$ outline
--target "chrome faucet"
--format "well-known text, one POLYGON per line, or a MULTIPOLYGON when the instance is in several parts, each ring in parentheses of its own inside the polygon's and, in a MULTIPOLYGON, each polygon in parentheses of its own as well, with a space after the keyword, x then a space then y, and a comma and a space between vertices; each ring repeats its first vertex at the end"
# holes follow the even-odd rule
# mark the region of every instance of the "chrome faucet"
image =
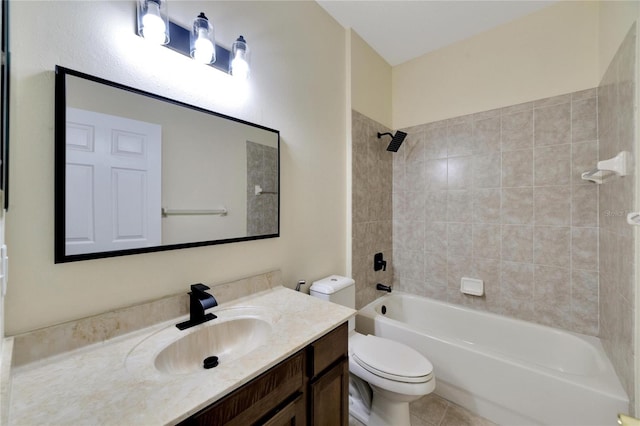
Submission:
POLYGON ((212 313, 205 313, 205 310, 217 306, 218 304, 214 296, 205 291, 211 289, 203 284, 200 283, 191 285, 191 292, 187 293, 190 295, 190 319, 186 321, 175 325, 178 329, 183 330, 208 321, 218 317, 212 313))

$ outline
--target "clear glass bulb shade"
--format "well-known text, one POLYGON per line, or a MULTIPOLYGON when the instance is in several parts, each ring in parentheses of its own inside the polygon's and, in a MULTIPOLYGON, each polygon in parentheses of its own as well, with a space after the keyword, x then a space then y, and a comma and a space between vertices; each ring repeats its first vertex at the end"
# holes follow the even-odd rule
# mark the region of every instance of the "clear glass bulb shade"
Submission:
POLYGON ((198 17, 194 19, 193 25, 190 34, 190 54, 193 59, 204 64, 209 64, 215 62, 216 58, 215 53, 215 34, 213 25, 209 22, 203 12, 198 17))
POLYGON ((229 72, 235 77, 239 79, 248 79, 250 74, 249 57, 249 52, 247 42, 241 35, 232 45, 229 72))
POLYGON ((169 41, 169 31, 167 9, 167 4, 166 0, 138 0, 138 34, 142 37, 151 42, 157 44, 167 44, 169 41))

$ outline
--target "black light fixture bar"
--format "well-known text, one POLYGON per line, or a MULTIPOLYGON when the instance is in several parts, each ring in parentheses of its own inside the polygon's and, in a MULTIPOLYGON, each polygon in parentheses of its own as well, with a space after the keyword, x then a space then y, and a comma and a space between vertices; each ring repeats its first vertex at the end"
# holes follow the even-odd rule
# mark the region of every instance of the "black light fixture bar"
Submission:
MULTIPOLYGON (((188 57, 190 57, 190 30, 179 25, 169 20, 170 42, 164 46, 188 57)), ((208 65, 217 69, 225 73, 229 74, 230 50, 215 43, 216 55, 216 61, 208 65)))

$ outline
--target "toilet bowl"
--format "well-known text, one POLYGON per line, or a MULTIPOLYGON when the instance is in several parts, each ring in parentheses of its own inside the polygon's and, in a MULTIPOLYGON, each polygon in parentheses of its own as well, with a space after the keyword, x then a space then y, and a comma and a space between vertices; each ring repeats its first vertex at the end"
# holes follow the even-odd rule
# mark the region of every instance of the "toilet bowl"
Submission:
POLYGON ((353 332, 349 338, 349 367, 350 373, 365 381, 372 389, 373 396, 369 413, 357 412, 351 414, 367 426, 390 425, 410 425, 409 403, 414 401, 432 392, 435 388, 435 380, 431 363, 423 356, 413 349, 401 343, 380 337, 353 332))
MULTIPOLYGON (((357 386, 350 386, 354 393, 350 389, 350 414, 358 420, 368 426, 410 426, 409 403, 431 393, 435 388, 435 379, 432 365, 427 358, 412 348, 399 342, 372 335, 364 335, 356 332, 354 320, 350 320, 349 329, 349 372, 358 381, 357 386), (370 386, 371 392, 357 392, 364 386, 370 386)), ((352 279, 334 275, 313 283, 310 290, 312 296, 353 308, 355 307, 355 285, 352 279)))

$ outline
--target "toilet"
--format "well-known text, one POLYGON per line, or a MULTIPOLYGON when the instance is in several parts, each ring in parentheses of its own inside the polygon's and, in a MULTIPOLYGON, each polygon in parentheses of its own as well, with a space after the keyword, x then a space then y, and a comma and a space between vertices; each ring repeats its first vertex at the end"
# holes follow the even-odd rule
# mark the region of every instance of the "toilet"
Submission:
MULTIPOLYGON (((399 342, 371 335, 364 335, 355 331, 355 319, 350 319, 349 324, 349 359, 350 385, 349 398, 350 414, 358 420, 368 426, 410 426, 409 403, 431 393, 435 388, 435 379, 432 365, 427 358, 412 348, 399 342)), ((333 275, 314 282, 310 288, 311 296, 343 305, 355 309, 355 284, 354 279, 333 275)))

